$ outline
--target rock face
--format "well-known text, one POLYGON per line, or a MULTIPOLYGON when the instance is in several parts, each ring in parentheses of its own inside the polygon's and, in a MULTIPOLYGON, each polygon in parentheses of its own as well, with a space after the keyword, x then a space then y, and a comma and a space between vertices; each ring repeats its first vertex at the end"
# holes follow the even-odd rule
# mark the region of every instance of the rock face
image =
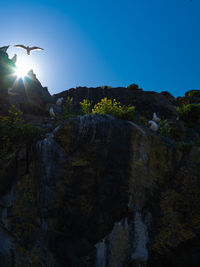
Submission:
POLYGON ((171 141, 162 137, 148 129, 127 121, 119 120, 107 115, 86 115, 71 118, 47 135, 45 139, 38 141, 33 149, 23 147, 5 159, 0 159, 0 175, 1 187, 0 210, 0 266, 81 266, 93 267, 136 266, 198 266, 200 262, 199 252, 200 208, 200 148, 193 146, 190 150, 181 148, 171 141))
MULTIPOLYGON (((192 90, 183 97, 176 99, 167 92, 158 93, 152 92, 144 92, 135 85, 128 88, 78 88, 63 92, 52 98, 47 89, 40 84, 32 70, 25 79, 16 80, 14 73, 15 66, 6 53, 0 52, 0 123, 1 149, 6 139, 7 150, 0 151, 0 267, 107 267, 178 267, 194 267, 200 265, 200 241, 199 237, 200 227, 200 152, 199 139, 200 135, 199 90, 192 90), (62 115, 62 105, 55 107, 56 97, 73 98, 73 111, 80 111, 80 101, 87 99, 97 103, 104 97, 115 99, 125 105, 134 105, 139 116, 144 121, 152 118, 153 111, 170 125, 170 132, 172 139, 166 138, 144 126, 138 121, 134 122, 118 119, 108 115, 95 115, 75 116, 67 119, 45 118, 47 109, 51 106, 62 115), (13 122, 4 115, 12 103, 23 111, 26 121, 30 120, 36 127, 45 129, 45 135, 36 142, 31 128, 15 117, 15 127, 9 127, 4 131, 6 123, 13 122), (13 138, 15 129, 22 137, 19 143, 13 138), (176 105, 182 108, 181 118, 177 119, 176 105), (23 139, 25 129, 28 136, 23 139), (3 139, 6 134, 12 138, 3 139), (189 104, 184 110, 183 104, 189 104)), ((166 134, 168 128, 162 128, 166 134)))
POLYGON ((16 78, 16 75, 14 74, 16 66, 15 65, 12 60, 8 58, 8 54, 2 51, 0 51, 0 101, 4 100, 5 102, 5 97, 7 93, 7 89, 11 87, 12 87, 13 84, 16 78))
POLYGON ((92 88, 82 87, 78 87, 75 89, 73 88, 63 92, 55 95, 57 97, 64 97, 65 99, 68 97, 72 97, 76 109, 80 108, 79 104, 83 99, 87 99, 91 101, 95 104, 101 101, 102 98, 106 97, 110 99, 115 99, 123 105, 134 105, 139 113, 151 120, 153 112, 157 112, 160 117, 166 118, 170 118, 172 119, 177 117, 177 112, 175 108, 171 104, 169 99, 162 94, 156 93, 157 92, 144 91, 140 89, 125 88, 121 87, 116 88, 102 87, 92 88))
POLYGON ((26 77, 16 80, 12 88, 12 94, 10 94, 8 98, 9 104, 13 105, 13 104, 19 108, 25 113, 29 113, 37 115, 45 114, 47 111, 45 106, 51 103, 52 103, 52 98, 46 87, 42 87, 41 83, 39 81, 33 71, 30 71, 26 77))
POLYGON ((15 73, 16 66, 14 62, 9 58, 7 53, 0 51, 0 104, 5 105, 14 105, 20 109, 25 113, 36 114, 34 115, 39 115, 47 113, 46 106, 53 102, 51 96, 46 87, 43 87, 36 77, 32 69, 25 78, 18 78, 15 73))

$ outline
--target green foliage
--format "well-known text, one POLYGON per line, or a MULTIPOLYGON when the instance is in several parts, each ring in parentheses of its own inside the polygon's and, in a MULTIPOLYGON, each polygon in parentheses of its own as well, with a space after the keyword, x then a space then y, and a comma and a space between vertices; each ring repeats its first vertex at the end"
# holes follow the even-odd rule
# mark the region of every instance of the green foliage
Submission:
POLYGON ((24 121, 22 117, 23 113, 19 110, 18 110, 14 105, 9 108, 7 116, 0 116, 0 140, 1 138, 0 147, 0 154, 1 156, 5 154, 11 150, 13 146, 13 145, 17 146, 21 144, 30 144, 41 136, 43 132, 42 130, 34 127, 24 121))
POLYGON ((121 102, 117 102, 116 99, 110 100, 112 99, 103 98, 99 103, 95 104, 94 108, 92 110, 92 114, 99 114, 104 115, 102 114, 107 114, 118 117, 118 118, 130 120, 134 120, 135 114, 135 107, 133 106, 123 106, 119 103, 121 102))
POLYGON ((99 103, 95 104, 94 109, 93 107, 92 112, 93 114, 97 113, 102 115, 105 114, 109 114, 115 116, 117 116, 123 112, 122 107, 119 102, 117 102, 114 98, 113 102, 111 99, 107 99, 106 97, 102 99, 101 100, 99 103))
POLYGON ((130 85, 126 87, 129 89, 139 89, 139 86, 136 84, 130 84, 130 85))
POLYGON ((167 121, 168 120, 161 120, 159 126, 160 126, 159 129, 159 133, 164 136, 169 138, 170 136, 170 127, 167 121))
POLYGON ((136 113, 135 108, 135 106, 124 106, 122 107, 123 111, 121 115, 121 118, 126 120, 133 121, 135 118, 136 113))
POLYGON ((185 121, 190 127, 194 127, 196 122, 199 120, 200 116, 200 104, 187 104, 189 105, 184 105, 181 107, 177 107, 177 110, 179 114, 181 120, 185 121))
POLYGON ((189 92, 188 95, 188 96, 192 97, 190 96, 195 96, 200 97, 200 90, 193 90, 189 92))
POLYGON ((63 118, 64 120, 69 118, 70 117, 74 116, 75 114, 73 112, 73 97, 70 97, 68 96, 64 104, 63 110, 64 109, 63 116, 62 120, 63 118))
POLYGON ((90 112, 92 103, 88 100, 86 99, 85 99, 81 102, 80 103, 82 112, 85 116, 85 114, 89 114, 90 112))

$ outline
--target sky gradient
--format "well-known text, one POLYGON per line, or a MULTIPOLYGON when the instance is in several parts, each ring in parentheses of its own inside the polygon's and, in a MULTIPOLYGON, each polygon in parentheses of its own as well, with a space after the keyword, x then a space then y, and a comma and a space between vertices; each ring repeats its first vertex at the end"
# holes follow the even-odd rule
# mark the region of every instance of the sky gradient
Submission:
MULTIPOLYGON (((187 91, 191 89, 200 89, 200 0, 142 0, 68 0, 58 1, 44 0, 16 1, 10 0, 1 3, 0 28, 0 46, 22 44, 31 46, 36 45, 44 48, 44 51, 34 51, 30 57, 30 64, 43 86, 47 86, 51 94, 57 93, 78 86, 95 87, 104 85, 117 86, 126 86, 132 83, 137 83, 142 89, 160 92, 167 90, 175 96, 183 95, 187 91)), ((16 48, 9 48, 8 53, 11 58, 16 52, 19 61, 26 57, 24 51, 16 48)))

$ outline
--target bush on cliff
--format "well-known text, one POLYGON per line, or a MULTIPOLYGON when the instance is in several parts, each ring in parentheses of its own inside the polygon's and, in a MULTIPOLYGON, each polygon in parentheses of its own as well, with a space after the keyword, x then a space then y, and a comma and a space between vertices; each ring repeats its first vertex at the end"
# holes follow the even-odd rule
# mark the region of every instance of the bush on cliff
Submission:
POLYGON ((117 117, 121 119, 130 120, 134 120, 136 112, 135 111, 135 107, 133 106, 122 106, 119 101, 118 103, 115 98, 112 100, 105 97, 106 98, 101 99, 101 101, 94 105, 94 106, 91 111, 91 107, 92 103, 88 100, 85 99, 81 102, 80 102, 82 113, 83 114, 98 114, 102 115, 107 114, 117 117))
POLYGON ((4 116, 0 116, 0 140, 1 138, 0 147, 0 156, 2 156, 9 152, 11 149, 12 151, 13 144, 16 148, 18 145, 27 144, 32 144, 32 142, 41 136, 42 132, 43 131, 39 129, 32 126, 24 121, 22 117, 23 113, 19 110, 18 110, 14 105, 10 107, 8 111, 8 115, 4 116))
POLYGON ((168 120, 161 120, 160 122, 159 133, 163 136, 170 138, 170 127, 167 121, 168 120))
POLYGON ((85 114, 90 114, 91 112, 91 106, 92 104, 89 100, 85 99, 81 102, 80 103, 82 112, 85 116, 85 114))
POLYGON ((115 116, 120 116, 121 113, 122 115, 123 109, 120 103, 115 100, 107 99, 106 97, 102 99, 101 100, 99 103, 95 104, 92 110, 92 113, 95 114, 97 113, 101 115, 105 114, 109 114, 115 116))
POLYGON ((190 127, 194 127, 196 122, 200 119, 200 104, 190 104, 179 107, 177 109, 181 120, 185 121, 190 127))
POLYGON ((64 118, 64 120, 69 118, 70 117, 74 116, 75 114, 73 112, 73 97, 70 97, 68 96, 64 104, 64 108, 63 106, 64 112, 62 118, 63 120, 64 118))

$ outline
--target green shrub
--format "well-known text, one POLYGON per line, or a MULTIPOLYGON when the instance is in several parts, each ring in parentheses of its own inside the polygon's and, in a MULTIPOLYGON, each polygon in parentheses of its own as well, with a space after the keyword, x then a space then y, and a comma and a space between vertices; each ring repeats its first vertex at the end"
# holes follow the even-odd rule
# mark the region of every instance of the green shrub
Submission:
POLYGON ((107 99, 106 97, 102 99, 101 100, 99 103, 95 104, 93 110, 92 108, 92 112, 93 114, 97 113, 102 115, 105 114, 109 114, 115 116, 116 116, 122 113, 123 112, 122 107, 119 102, 118 102, 114 99, 115 100, 107 99))
POLYGON ((170 136, 170 127, 167 121, 168 120, 161 120, 159 126, 160 126, 159 128, 159 132, 161 135, 169 138, 170 136))
POLYGON ((189 104, 181 107, 177 107, 177 110, 179 114, 181 120, 185 121, 190 127, 194 127, 196 122, 200 119, 200 104, 189 104))
POLYGON ((123 106, 119 103, 121 102, 117 102, 116 99, 110 100, 112 99, 103 98, 99 103, 95 104, 94 108, 92 110, 92 114, 102 114, 100 115, 107 114, 111 115, 122 119, 133 120, 135 116, 135 107, 133 106, 123 106))
POLYGON ((1 156, 5 154, 11 150, 14 144, 16 146, 23 144, 31 144, 36 140, 41 137, 41 136, 43 132, 42 130, 32 126, 24 121, 22 117, 23 113, 19 110, 18 110, 14 105, 9 108, 7 116, 0 116, 0 141, 1 139, 0 146, 0 154, 1 156))
POLYGON ((62 119, 64 120, 69 118, 70 117, 74 116, 75 114, 73 112, 73 97, 70 97, 68 96, 64 104, 63 109, 62 119))
POLYGON ((123 106, 122 109, 123 107, 123 111, 121 115, 121 118, 124 119, 131 121, 132 121, 134 120, 136 115, 135 106, 123 106))
POLYGON ((91 111, 91 104, 92 104, 89 100, 85 99, 81 102, 80 101, 81 109, 83 114, 89 114, 91 111))

